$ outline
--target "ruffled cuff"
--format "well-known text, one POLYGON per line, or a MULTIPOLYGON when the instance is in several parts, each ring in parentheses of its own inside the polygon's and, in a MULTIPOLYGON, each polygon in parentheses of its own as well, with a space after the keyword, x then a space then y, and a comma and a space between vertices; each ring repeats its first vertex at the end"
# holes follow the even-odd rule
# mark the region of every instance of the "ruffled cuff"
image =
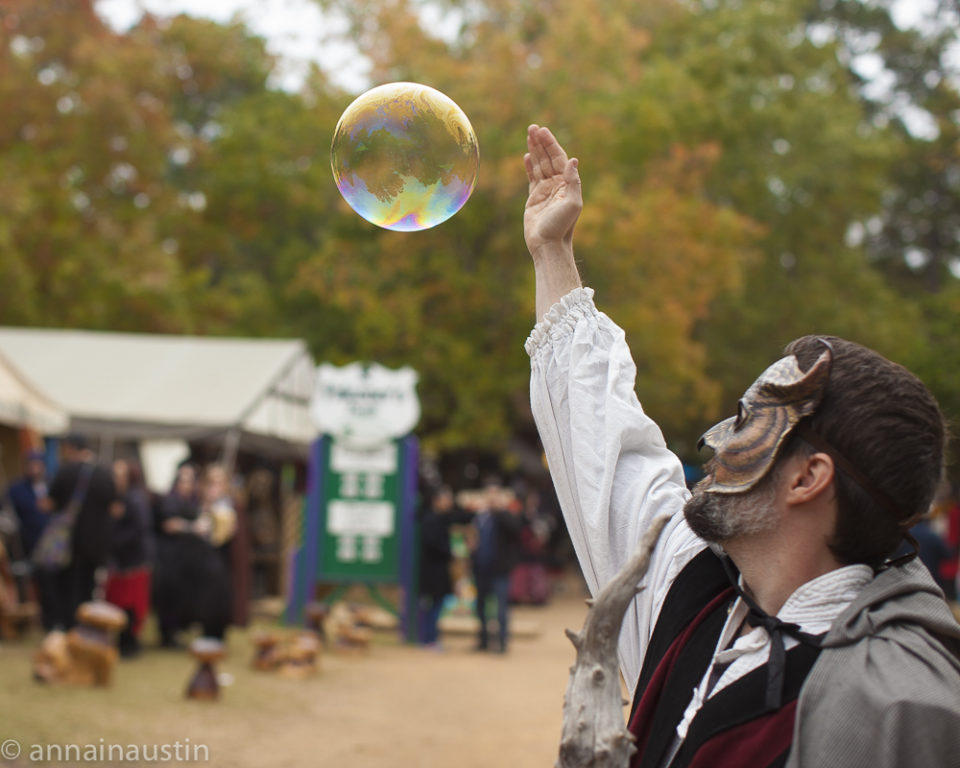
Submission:
POLYGON ((597 314, 597 310, 593 302, 594 290, 588 287, 578 287, 571 291, 554 304, 541 321, 537 323, 526 340, 524 347, 527 353, 531 357, 554 340, 559 339, 573 332, 574 328, 583 317, 597 314))

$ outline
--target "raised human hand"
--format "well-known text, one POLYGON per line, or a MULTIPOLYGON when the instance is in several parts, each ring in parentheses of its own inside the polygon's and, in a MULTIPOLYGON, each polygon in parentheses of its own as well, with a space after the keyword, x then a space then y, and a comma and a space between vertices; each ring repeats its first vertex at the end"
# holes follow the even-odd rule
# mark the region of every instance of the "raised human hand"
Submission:
POLYGON ((576 158, 570 158, 548 128, 533 124, 528 127, 527 142, 528 151, 524 156, 524 162, 529 182, 529 192, 524 214, 524 234, 528 249, 535 260, 544 251, 555 245, 571 246, 574 228, 582 207, 581 183, 578 172, 578 162, 576 158))

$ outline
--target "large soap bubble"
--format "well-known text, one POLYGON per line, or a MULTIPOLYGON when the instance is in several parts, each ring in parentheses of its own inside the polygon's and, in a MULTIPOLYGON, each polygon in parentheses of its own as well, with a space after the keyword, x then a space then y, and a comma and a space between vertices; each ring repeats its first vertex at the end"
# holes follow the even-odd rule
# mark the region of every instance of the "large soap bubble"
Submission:
POLYGON ((378 226, 395 231, 417 231, 435 226, 457 213, 467 201, 476 184, 479 162, 478 143, 471 125, 463 111, 446 95, 426 85, 406 82, 395 82, 376 87, 362 94, 347 107, 336 126, 331 148, 331 163, 336 184, 344 198, 359 215, 378 226))

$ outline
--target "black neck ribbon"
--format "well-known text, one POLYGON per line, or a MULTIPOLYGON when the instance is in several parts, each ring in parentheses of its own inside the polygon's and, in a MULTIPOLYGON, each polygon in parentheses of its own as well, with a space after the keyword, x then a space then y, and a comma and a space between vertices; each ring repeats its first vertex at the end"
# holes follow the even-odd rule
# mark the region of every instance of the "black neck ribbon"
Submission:
POLYGON ((739 575, 728 557, 721 557, 724 569, 732 585, 748 609, 747 623, 753 627, 763 627, 770 637, 771 647, 766 673, 766 683, 765 704, 768 711, 774 711, 783 706, 783 692, 786 663, 786 653, 783 636, 787 635, 804 644, 817 648, 821 647, 823 635, 813 635, 803 632, 797 624, 784 622, 778 618, 767 613, 759 605, 740 585, 739 575))

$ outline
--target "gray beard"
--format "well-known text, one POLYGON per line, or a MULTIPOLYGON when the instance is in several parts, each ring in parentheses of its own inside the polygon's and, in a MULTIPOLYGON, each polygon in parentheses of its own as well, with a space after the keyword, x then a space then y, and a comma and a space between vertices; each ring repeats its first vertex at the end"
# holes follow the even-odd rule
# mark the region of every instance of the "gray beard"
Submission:
POLYGON ((684 506, 684 515, 691 530, 705 541, 719 544, 740 536, 762 533, 775 528, 779 522, 774 508, 777 486, 770 475, 752 489, 739 494, 726 494, 707 491, 695 488, 691 497, 684 506))

